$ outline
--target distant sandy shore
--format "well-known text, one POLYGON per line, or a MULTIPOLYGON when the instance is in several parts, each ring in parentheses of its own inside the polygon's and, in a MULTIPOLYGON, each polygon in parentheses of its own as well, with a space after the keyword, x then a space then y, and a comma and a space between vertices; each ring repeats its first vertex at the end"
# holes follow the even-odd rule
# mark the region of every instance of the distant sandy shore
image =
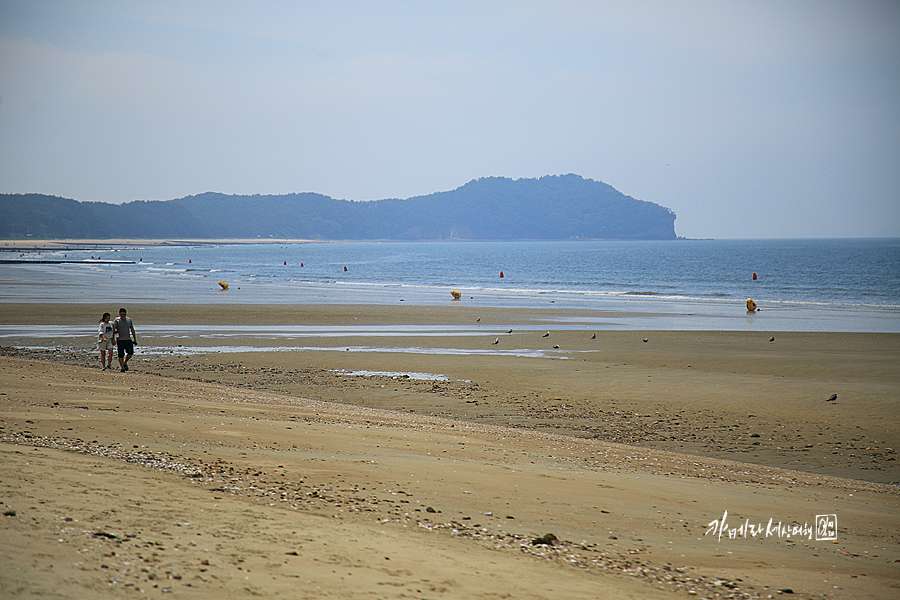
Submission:
POLYGON ((91 239, 37 239, 32 238, 21 240, 0 240, 0 251, 16 248, 27 249, 40 249, 53 250, 67 248, 102 248, 126 246, 131 247, 139 247, 169 245, 200 244, 277 244, 310 243, 318 240, 294 239, 254 238, 204 239, 105 239, 101 240, 91 239))
MULTIPOLYGON (((515 331, 540 319, 540 311, 466 307, 378 306, 187 306, 129 305, 140 343, 129 373, 102 372, 88 342, 51 351, 5 349, 0 361, 0 487, 8 515, 0 521, 0 595, 72 598, 162 597, 246 597, 610 598, 731 597, 764 598, 790 588, 798 598, 892 598, 900 581, 900 489, 897 463, 900 336, 893 334, 596 331, 515 331), (190 334, 191 325, 316 324, 349 327, 346 337, 303 340, 305 351, 274 351, 298 342, 248 336, 228 344, 271 347, 273 351, 141 355, 142 348, 210 346, 221 342, 190 334), (816 522, 816 515, 837 515, 837 540, 708 534, 709 524, 727 511, 727 525, 816 522), (510 323, 514 332, 499 336, 391 336, 353 335, 355 325, 471 325, 480 316, 479 327, 510 323), (188 337, 142 337, 141 326, 153 324, 179 325, 188 337), (553 349, 552 358, 483 354, 493 349, 553 349), (532 543, 549 532, 561 540, 556 546, 532 543), (335 347, 375 347, 371 352, 341 352, 335 347), (416 379, 415 373, 445 375, 447 380, 416 379), (386 373, 368 377, 349 375, 354 370, 386 373)), ((0 325, 95 323, 105 306, 4 304, 0 325)))

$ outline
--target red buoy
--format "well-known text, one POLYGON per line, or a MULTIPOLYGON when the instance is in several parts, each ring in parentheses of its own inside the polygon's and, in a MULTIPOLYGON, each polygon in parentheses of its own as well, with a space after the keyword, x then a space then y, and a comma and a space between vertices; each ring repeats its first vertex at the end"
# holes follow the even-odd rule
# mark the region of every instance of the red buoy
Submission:
POLYGON ((190 258, 189 260, 189 264, 192 262, 190 258))
POLYGON ((301 267, 305 266, 303 265, 305 264, 301 262, 301 267))
POLYGON ((344 266, 343 269, 346 273, 348 270, 346 266, 344 266))
POLYGON ((755 271, 752 276, 753 281, 754 280, 757 280, 757 275, 755 271))
POLYGON ((286 259, 284 262, 284 265, 286 265, 286 259))
POLYGON ((501 270, 499 275, 501 279, 502 278, 504 277, 504 274, 502 270, 501 270))

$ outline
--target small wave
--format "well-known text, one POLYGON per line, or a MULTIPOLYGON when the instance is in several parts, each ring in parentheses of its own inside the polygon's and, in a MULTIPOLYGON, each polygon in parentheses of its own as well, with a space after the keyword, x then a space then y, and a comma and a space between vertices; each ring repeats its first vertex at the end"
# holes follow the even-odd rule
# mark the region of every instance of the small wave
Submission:
POLYGON ((649 291, 627 291, 629 292, 624 292, 624 295, 647 296, 654 296, 659 294, 657 292, 649 291))

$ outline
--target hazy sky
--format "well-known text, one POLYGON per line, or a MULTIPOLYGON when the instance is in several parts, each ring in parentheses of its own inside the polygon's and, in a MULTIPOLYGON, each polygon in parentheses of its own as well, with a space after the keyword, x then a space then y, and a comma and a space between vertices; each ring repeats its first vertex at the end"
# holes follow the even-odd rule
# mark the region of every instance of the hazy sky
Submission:
POLYGON ((322 2, 0 0, 0 192, 39 192, 83 200, 169 199, 211 190, 232 194, 317 192, 344 199, 403 198, 451 189, 483 176, 529 177, 573 173, 608 183, 626 194, 672 208, 677 213, 676 232, 685 237, 807 237, 900 236, 900 1, 624 1, 322 2))

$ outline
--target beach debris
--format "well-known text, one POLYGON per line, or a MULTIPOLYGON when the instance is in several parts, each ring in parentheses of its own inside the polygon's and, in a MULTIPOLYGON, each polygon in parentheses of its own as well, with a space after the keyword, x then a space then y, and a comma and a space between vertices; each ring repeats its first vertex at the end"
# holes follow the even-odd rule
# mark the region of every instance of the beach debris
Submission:
POLYGON ((11 509, 4 511, 3 515, 6 516, 11 516, 13 517, 17 514, 15 510, 11 509))
POLYGON ((493 345, 498 345, 500 340, 498 336, 493 343, 493 345))
POLYGON ((838 396, 837 394, 833 394, 825 401, 832 402, 836 401, 836 400, 838 396))
POLYGON ((541 337, 546 338, 550 336, 550 332, 548 331, 541 337))
POLYGON ((531 541, 532 545, 545 545, 554 546, 558 545, 559 541, 558 537, 552 533, 548 533, 543 536, 535 538, 531 541))
POLYGON ((436 509, 430 506, 429 505, 426 509, 426 512, 431 513, 437 513, 436 509))

